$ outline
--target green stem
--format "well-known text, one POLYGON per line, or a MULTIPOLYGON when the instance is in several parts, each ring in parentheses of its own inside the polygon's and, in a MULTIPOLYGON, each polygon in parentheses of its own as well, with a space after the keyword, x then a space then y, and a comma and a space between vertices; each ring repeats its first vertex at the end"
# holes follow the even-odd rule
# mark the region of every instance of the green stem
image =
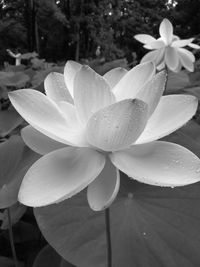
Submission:
POLYGON ((106 233, 107 249, 107 267, 112 267, 112 253, 111 238, 110 223, 110 211, 108 207, 106 210, 105 208, 105 219, 106 229, 106 233))
POLYGON ((169 73, 168 72, 168 68, 167 67, 165 68, 166 74, 166 79, 165 88, 163 94, 163 96, 166 92, 167 87, 168 77, 169 73))
POLYGON ((163 95, 165 95, 167 87, 168 77, 169 73, 168 75, 169 72, 167 67, 165 66, 164 68, 159 71, 159 72, 164 71, 166 72, 166 80, 165 87, 163 93, 163 95))
POLYGON ((12 253, 15 266, 16 267, 20 266, 18 264, 18 262, 16 252, 14 243, 14 239, 13 235, 12 226, 11 217, 10 210, 8 207, 7 210, 8 221, 9 229, 8 227, 9 233, 9 237, 12 253))

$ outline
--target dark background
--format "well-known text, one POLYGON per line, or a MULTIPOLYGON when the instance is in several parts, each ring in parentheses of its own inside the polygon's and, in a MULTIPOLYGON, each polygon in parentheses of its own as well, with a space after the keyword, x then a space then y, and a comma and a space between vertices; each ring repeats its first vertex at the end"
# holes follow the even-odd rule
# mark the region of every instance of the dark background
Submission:
POLYGON ((35 51, 39 54, 40 58, 44 58, 50 62, 65 61, 69 59, 73 59, 79 61, 86 59, 91 60, 97 57, 104 57, 105 61, 109 61, 125 57, 130 61, 137 55, 138 60, 147 52, 142 47, 140 43, 133 39, 133 35, 140 33, 146 33, 158 38, 159 32, 159 25, 164 17, 168 18, 172 23, 174 27, 174 32, 182 38, 197 37, 197 43, 200 36, 200 0, 142 0, 52 0, 0 0, 0 66, 6 61, 13 65, 14 60, 7 55, 6 49, 8 48, 15 52, 25 53, 35 51), (100 56, 97 51, 97 46, 100 46, 100 56), (131 53, 136 52, 135 56, 131 53))

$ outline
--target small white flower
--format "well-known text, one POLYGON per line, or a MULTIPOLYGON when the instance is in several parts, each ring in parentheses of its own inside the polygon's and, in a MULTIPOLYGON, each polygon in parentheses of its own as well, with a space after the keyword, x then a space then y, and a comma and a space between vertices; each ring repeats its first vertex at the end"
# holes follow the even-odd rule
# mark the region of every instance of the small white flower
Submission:
POLYGON ((147 184, 166 186, 180 186, 200 181, 199 167, 200 161, 192 152, 178 145, 156 140, 169 134, 185 124, 196 112, 198 101, 194 96, 184 95, 176 95, 162 96, 165 87, 166 79, 165 71, 155 74, 155 66, 151 61, 137 66, 129 71, 119 68, 111 70, 102 77, 90 68, 71 61, 68 61, 65 67, 64 75, 57 73, 50 73, 44 81, 46 95, 31 89, 23 89, 9 93, 10 100, 16 109, 30 125, 22 129, 22 137, 26 144, 36 152, 44 155, 27 172, 22 183, 19 194, 19 201, 28 206, 43 206, 59 202, 78 193, 84 188, 88 187, 87 195, 90 206, 95 210, 101 210, 109 206, 115 198, 118 192, 120 183, 119 169, 131 177, 147 184))
POLYGON ((173 27, 171 23, 168 19, 164 19, 161 23, 159 28, 160 38, 156 39, 150 35, 144 34, 138 34, 133 37, 137 40, 144 44, 144 48, 151 50, 153 50, 145 55, 142 59, 141 62, 153 61, 156 65, 158 69, 162 69, 166 66, 171 70, 175 72, 179 72, 183 66, 185 68, 189 71, 194 71, 194 64, 195 58, 193 54, 189 51, 182 47, 188 46, 195 49, 200 49, 200 46, 193 43, 194 38, 180 40, 180 38, 173 34, 173 27))

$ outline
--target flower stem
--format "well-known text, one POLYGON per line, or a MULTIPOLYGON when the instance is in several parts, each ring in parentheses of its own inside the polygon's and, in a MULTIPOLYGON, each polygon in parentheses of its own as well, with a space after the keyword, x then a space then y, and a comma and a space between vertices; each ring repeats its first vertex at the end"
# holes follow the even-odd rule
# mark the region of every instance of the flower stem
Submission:
POLYGON ((166 79, 165 88, 163 94, 164 96, 165 94, 167 89, 167 85, 169 72, 167 67, 165 67, 166 75, 166 79))
POLYGON ((12 225, 11 218, 10 210, 8 207, 7 210, 8 221, 9 229, 8 227, 9 232, 9 236, 10 244, 12 252, 14 262, 15 266, 16 267, 18 267, 18 262, 15 248, 14 241, 13 233, 12 229, 12 225))
POLYGON ((105 208, 105 219, 106 229, 106 233, 107 249, 107 267, 112 267, 112 254, 111 239, 110 223, 110 211, 108 207, 106 210, 105 208))

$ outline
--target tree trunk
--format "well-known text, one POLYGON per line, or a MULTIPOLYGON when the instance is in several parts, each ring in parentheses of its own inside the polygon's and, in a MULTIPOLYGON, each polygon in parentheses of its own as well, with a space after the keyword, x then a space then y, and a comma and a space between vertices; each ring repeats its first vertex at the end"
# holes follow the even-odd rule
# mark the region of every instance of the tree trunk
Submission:
POLYGON ((35 4, 34 0, 30 0, 31 2, 31 51, 34 51, 35 49, 35 4))
POLYGON ((76 27, 76 48, 75 57, 75 61, 79 61, 80 47, 80 24, 81 23, 77 22, 76 27))
POLYGON ((33 0, 24 0, 25 4, 25 20, 27 31, 27 45, 28 51, 31 51, 32 50, 31 29, 32 28, 31 23, 31 1, 33 0))
POLYGON ((80 19, 83 15, 83 10, 84 0, 80 0, 80 11, 79 18, 76 24, 76 45, 75 60, 78 61, 79 61, 80 57, 80 38, 81 40, 80 35, 80 27, 81 27, 80 23, 80 19))
POLYGON ((34 26, 35 30, 35 48, 37 53, 40 54, 40 42, 38 28, 37 16, 35 14, 35 28, 34 26))

